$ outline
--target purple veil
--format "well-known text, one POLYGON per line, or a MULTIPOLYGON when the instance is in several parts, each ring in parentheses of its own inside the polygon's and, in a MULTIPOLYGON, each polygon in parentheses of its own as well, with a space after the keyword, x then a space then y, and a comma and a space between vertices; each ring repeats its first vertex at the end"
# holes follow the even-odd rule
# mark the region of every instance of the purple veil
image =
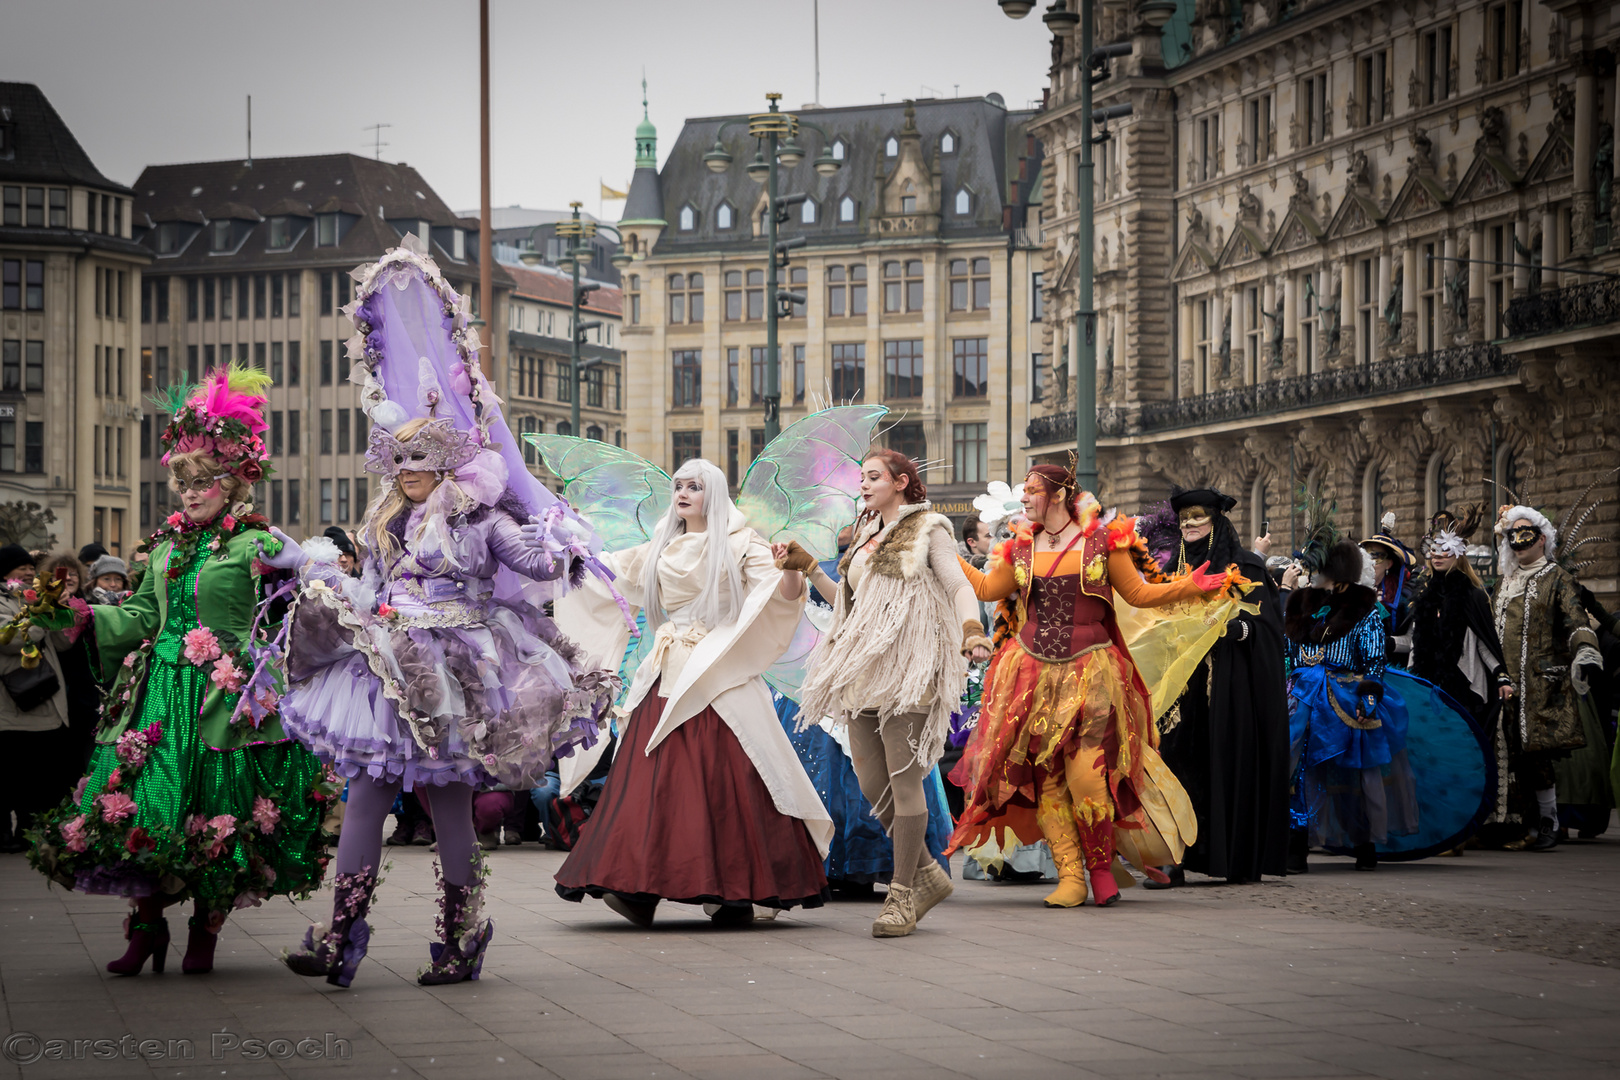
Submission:
MULTIPOLYGON (((407 234, 399 247, 351 272, 358 285, 353 303, 342 309, 356 324, 356 333, 347 343, 348 357, 355 362, 349 379, 360 387, 364 410, 373 424, 392 432, 415 418, 434 416, 473 436, 485 461, 472 470, 489 476, 501 470, 484 456, 493 453, 504 463, 504 489, 478 498, 485 506, 500 502, 525 516, 541 516, 559 536, 559 550, 588 536, 580 554, 593 556, 601 549, 598 538, 567 505, 528 470, 520 448, 503 415, 499 397, 480 369, 477 334, 470 326, 469 299, 455 292, 413 234, 407 234)), ((504 568, 497 578, 498 596, 530 591, 504 568)))

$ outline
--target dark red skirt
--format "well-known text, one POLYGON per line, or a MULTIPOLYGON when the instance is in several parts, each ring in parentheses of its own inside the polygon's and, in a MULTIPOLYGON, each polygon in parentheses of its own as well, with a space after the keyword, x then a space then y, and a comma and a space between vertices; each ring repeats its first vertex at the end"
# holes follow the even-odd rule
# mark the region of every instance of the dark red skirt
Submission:
POLYGON ((782 814, 731 729, 711 705, 672 731, 649 756, 644 751, 666 703, 656 683, 630 717, 597 804, 573 849, 556 875, 558 895, 572 901, 613 893, 633 902, 742 903, 781 908, 821 906, 827 890, 822 858, 802 821, 782 814))

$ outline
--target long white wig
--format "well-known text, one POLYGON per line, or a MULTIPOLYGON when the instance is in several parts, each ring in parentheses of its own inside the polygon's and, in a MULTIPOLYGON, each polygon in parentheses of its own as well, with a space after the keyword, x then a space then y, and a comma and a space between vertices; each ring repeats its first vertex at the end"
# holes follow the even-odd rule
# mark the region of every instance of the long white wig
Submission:
MULTIPOLYGON (((742 595, 741 573, 729 541, 729 525, 733 507, 724 473, 713 463, 700 458, 688 460, 673 475, 674 480, 698 480, 701 484, 708 551, 705 587, 693 606, 693 617, 712 631, 732 622, 740 610, 742 595)), ((657 526, 645 571, 645 595, 642 605, 651 625, 665 616, 661 601, 657 568, 664 550, 674 537, 686 531, 686 525, 672 504, 657 526)))
POLYGON ((1557 530, 1549 519, 1532 507, 1519 505, 1504 508, 1493 529, 1499 539, 1498 546, 1499 567, 1504 575, 1517 565, 1517 555, 1509 545, 1507 535, 1515 521, 1525 519, 1540 531, 1545 541, 1544 555, 1549 561, 1554 558, 1558 539, 1557 530))

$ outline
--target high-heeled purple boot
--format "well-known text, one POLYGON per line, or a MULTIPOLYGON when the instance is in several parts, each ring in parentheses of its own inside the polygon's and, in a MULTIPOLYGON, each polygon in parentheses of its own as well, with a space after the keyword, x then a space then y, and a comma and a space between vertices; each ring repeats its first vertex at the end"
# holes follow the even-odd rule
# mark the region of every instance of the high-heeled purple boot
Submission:
POLYGON ((440 985, 478 979, 484 954, 493 936, 493 921, 481 919, 481 880, 476 880, 472 886, 458 886, 442 881, 441 911, 438 926, 443 940, 430 945, 431 964, 417 976, 420 985, 440 985))
POLYGON ((330 931, 317 922, 307 930, 301 947, 297 951, 284 954, 284 962, 296 973, 311 977, 324 976, 330 984, 346 988, 350 985, 360 962, 366 954, 369 942, 369 926, 365 919, 379 877, 368 868, 357 873, 337 875, 334 881, 335 889, 333 916, 330 931))

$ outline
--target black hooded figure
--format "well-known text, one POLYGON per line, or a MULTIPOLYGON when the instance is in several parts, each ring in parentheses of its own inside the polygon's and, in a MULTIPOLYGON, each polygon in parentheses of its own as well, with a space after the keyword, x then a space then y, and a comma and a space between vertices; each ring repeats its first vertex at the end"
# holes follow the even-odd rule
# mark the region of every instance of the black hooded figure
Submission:
MULTIPOLYGON (((1244 599, 1260 606, 1258 614, 1239 614, 1193 674, 1183 695, 1160 719, 1160 754, 1188 793, 1198 820, 1198 841, 1187 851, 1180 868, 1239 883, 1285 873, 1288 826, 1289 727, 1285 680, 1282 612, 1278 590, 1260 556, 1242 544, 1228 514, 1237 500, 1214 489, 1175 489, 1169 502, 1185 529, 1207 514, 1212 527, 1207 535, 1193 541, 1180 541, 1173 570, 1182 571, 1208 561, 1213 572, 1234 565, 1256 586, 1244 599)), ((1171 880, 1179 885, 1183 874, 1173 870, 1171 880)))

